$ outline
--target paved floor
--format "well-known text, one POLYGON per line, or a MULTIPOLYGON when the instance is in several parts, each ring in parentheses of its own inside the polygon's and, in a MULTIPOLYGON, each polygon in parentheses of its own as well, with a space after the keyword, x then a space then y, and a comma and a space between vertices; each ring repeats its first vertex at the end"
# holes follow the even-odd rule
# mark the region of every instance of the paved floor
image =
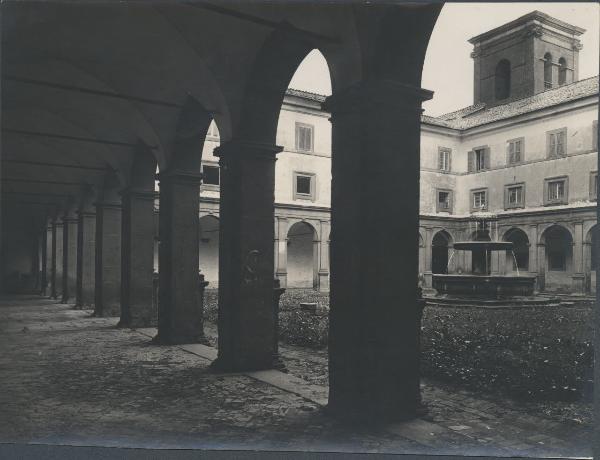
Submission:
MULTIPOLYGON (((533 415, 512 405, 484 400, 468 392, 451 392, 427 382, 422 392, 430 408, 429 416, 411 422, 386 426, 358 427, 344 426, 326 416, 322 407, 326 400, 326 356, 321 352, 282 345, 282 354, 290 372, 267 371, 233 375, 212 373, 207 367, 216 354, 215 348, 201 345, 177 346, 156 346, 148 343, 155 330, 147 329, 135 331, 115 328, 117 319, 92 318, 89 311, 78 311, 69 306, 32 296, 0 299, 0 442, 21 442, 168 448, 226 448, 455 454, 517 456, 591 456, 591 427, 575 423, 559 423, 533 415)), ((208 333, 214 337, 214 328, 208 326, 208 333)))

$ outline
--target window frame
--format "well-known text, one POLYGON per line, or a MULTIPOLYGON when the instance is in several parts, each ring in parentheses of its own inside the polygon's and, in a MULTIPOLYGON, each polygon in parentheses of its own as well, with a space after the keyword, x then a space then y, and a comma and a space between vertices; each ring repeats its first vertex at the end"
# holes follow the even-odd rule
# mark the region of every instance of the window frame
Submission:
POLYGON ((314 136, 315 128, 313 124, 306 123, 300 122, 295 122, 295 150, 298 152, 314 152, 314 136), (300 148, 300 128, 305 129, 309 129, 311 134, 310 135, 310 145, 309 149, 304 149, 300 148))
POLYGON ((453 214, 453 207, 454 201, 453 194, 453 190, 449 189, 441 188, 435 188, 436 211, 438 213, 444 213, 453 214), (447 209, 441 208, 440 205, 439 196, 440 192, 449 194, 449 205, 447 209))
POLYGON ((489 196, 488 189, 489 188, 486 187, 482 188, 470 189, 470 207, 471 211, 484 211, 488 210, 489 206, 489 196), (483 208, 479 207, 476 208, 474 205, 474 198, 476 193, 481 193, 479 192, 484 192, 485 201, 485 205, 483 208))
POLYGON ((293 171, 293 178, 292 184, 293 200, 299 200, 316 201, 316 174, 314 173, 298 171, 293 171), (310 177, 310 190, 310 194, 298 193, 297 188, 297 177, 310 177))
POLYGON ((447 147, 438 147, 438 171, 445 173, 448 173, 452 171, 452 149, 447 147), (447 154, 448 161, 447 162, 447 169, 444 169, 440 168, 440 159, 442 154, 447 154))
POLYGON ((507 157, 506 164, 510 166, 515 165, 524 164, 525 142, 525 137, 518 137, 520 138, 515 138, 507 140, 507 157), (510 145, 518 142, 520 143, 520 157, 518 161, 511 162, 511 154, 510 149, 510 145))
POLYGON ((569 176, 556 176, 558 177, 544 178, 544 206, 562 204, 568 204, 569 200, 569 176), (563 187, 564 193, 563 198, 559 200, 557 199, 549 199, 548 193, 550 184, 554 182, 558 182, 561 181, 564 183, 563 187))
POLYGON ((504 210, 513 209, 518 209, 525 208, 526 192, 526 182, 520 182, 518 183, 506 184, 504 187, 504 210), (511 204, 509 198, 510 190, 517 187, 522 189, 521 196, 521 202, 516 204, 511 204))
POLYGON ((214 163, 208 162, 204 163, 204 161, 201 166, 202 180, 202 182, 201 187, 206 190, 219 190, 221 182, 220 167, 218 163, 214 163), (214 184, 206 183, 204 181, 204 168, 206 167, 212 167, 217 169, 218 173, 219 183, 218 185, 214 184))
POLYGON ((555 159, 564 158, 568 156, 567 144, 567 127, 563 127, 558 129, 552 130, 546 132, 546 139, 547 159, 555 159), (551 136, 560 133, 564 135, 564 139, 563 148, 564 154, 562 155, 554 154, 553 156, 551 149, 551 136))

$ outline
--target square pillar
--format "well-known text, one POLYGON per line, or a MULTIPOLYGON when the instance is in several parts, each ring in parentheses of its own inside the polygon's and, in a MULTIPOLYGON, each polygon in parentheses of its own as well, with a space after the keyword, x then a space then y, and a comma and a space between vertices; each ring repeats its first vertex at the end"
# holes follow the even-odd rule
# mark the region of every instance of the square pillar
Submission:
POLYGON ((63 231, 64 225, 62 221, 56 221, 55 226, 54 243, 55 247, 54 256, 54 270, 55 276, 54 281, 54 294, 53 298, 62 299, 64 282, 63 281, 63 244, 64 246, 63 231))
POLYGON ((318 287, 320 292, 329 292, 330 287, 329 278, 329 244, 330 222, 324 221, 320 221, 320 228, 319 254, 318 281, 318 287))
POLYGON ((85 211, 79 211, 78 216, 78 241, 77 264, 77 293, 76 304, 79 308, 90 307, 94 305, 95 277, 95 248, 96 226, 96 213, 85 211))
MULTIPOLYGON (((41 274, 40 287, 41 295, 47 296, 48 288, 48 264, 48 258, 49 254, 48 247, 48 235, 49 237, 47 226, 45 226, 41 234, 41 274)), ((51 253, 51 247, 50 250, 51 253)))
POLYGON ((424 275, 424 283, 425 287, 432 288, 433 284, 432 280, 433 276, 432 269, 432 238, 433 228, 425 228, 425 235, 424 250, 425 254, 424 275))
POLYGON ((199 258, 199 200, 201 173, 172 170, 160 173, 159 242, 158 336, 154 340, 159 343, 198 343, 205 342, 203 327, 203 299, 200 295, 199 258))
POLYGON ((573 294, 581 295, 585 294, 585 283, 584 260, 584 245, 583 222, 575 222, 574 225, 573 258, 572 289, 573 294))
POLYGON ((213 363, 216 368, 229 371, 264 369, 273 367, 276 363, 274 341, 276 323, 273 312, 274 306, 274 192, 276 155, 283 148, 273 145, 240 141, 231 141, 215 149, 215 155, 220 157, 221 170, 219 272, 219 358, 213 363))
POLYGON ((61 302, 68 303, 75 299, 77 286, 77 239, 78 235, 77 228, 78 219, 70 215, 64 217, 63 234, 63 286, 61 302))
POLYGON ((359 83, 329 97, 323 107, 332 113, 331 268, 329 342, 329 411, 344 418, 366 420, 400 420, 415 417, 420 409, 420 386, 419 363, 420 358, 418 289, 420 138, 421 101, 431 97, 431 92, 393 81, 374 80, 359 83))
POLYGON ((94 315, 103 317, 120 316, 121 248, 121 203, 113 201, 101 201, 96 203, 95 267, 94 311, 94 315))
POLYGON ((154 191, 127 189, 122 194, 121 278, 121 313, 120 326, 134 328, 155 326, 157 319, 157 311, 153 304, 154 220, 154 191))
POLYGON ((54 272, 53 265, 55 245, 54 244, 54 223, 52 222, 47 226, 46 233, 46 279, 47 283, 44 291, 44 295, 53 297, 53 276, 54 272))
POLYGON ((288 219, 283 217, 276 217, 275 224, 276 227, 275 232, 275 277, 279 279, 281 288, 287 288, 287 243, 288 219))

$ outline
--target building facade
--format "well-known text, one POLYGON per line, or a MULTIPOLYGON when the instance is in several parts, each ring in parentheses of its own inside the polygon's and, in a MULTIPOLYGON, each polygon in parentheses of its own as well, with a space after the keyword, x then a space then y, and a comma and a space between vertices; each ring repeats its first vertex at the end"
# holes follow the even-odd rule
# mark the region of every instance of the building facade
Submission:
MULTIPOLYGON (((578 53, 581 47, 578 37, 585 31, 537 11, 469 40, 474 46, 474 105, 438 117, 422 116, 419 252, 419 272, 424 287, 431 287, 433 273, 469 273, 474 262, 469 254, 453 250, 453 242, 475 239, 468 217, 474 212, 491 212, 498 216, 498 225, 493 238, 514 243, 514 251, 496 257, 491 261, 493 274, 517 272, 537 276, 537 290, 584 294, 595 291, 594 231, 596 227, 598 116, 598 77, 578 81, 578 53)), ((290 288, 314 288, 327 292, 329 284, 329 254, 331 166, 331 130, 328 113, 321 108, 325 96, 291 89, 286 92, 279 119, 276 143, 284 148, 276 161, 275 203, 275 271, 283 286, 290 288)), ((215 287, 218 283, 219 185, 219 162, 212 152, 219 144, 218 128, 212 124, 203 151, 203 180, 200 209, 200 267, 206 278, 215 287)), ((403 197, 381 197, 398 201, 403 197)))

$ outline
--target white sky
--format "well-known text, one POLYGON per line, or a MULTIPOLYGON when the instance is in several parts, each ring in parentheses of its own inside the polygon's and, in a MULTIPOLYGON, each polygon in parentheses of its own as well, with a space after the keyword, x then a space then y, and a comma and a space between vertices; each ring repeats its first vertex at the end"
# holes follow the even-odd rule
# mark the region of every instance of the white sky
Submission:
MULTIPOLYGON (((423 72, 422 87, 435 92, 434 99, 423 104, 428 115, 439 115, 473 104, 473 61, 470 55, 473 48, 468 39, 517 18, 534 10, 539 10, 566 22, 587 29, 580 38, 583 46, 579 56, 579 79, 599 75, 600 38, 600 6, 596 3, 447 3, 442 9, 430 40, 423 72)), ((318 51, 313 51, 304 60, 290 83, 290 87, 327 95, 331 94, 330 80, 326 62, 318 51)))

